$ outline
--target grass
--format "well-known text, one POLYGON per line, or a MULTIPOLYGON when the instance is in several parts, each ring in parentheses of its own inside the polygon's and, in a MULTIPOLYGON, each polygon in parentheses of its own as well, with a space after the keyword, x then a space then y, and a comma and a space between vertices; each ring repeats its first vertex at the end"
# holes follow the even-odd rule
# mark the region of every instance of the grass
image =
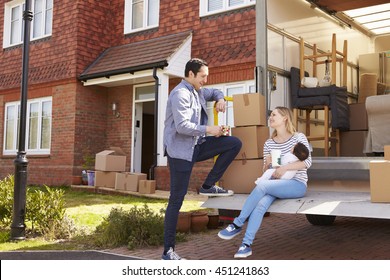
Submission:
MULTIPOLYGON (((66 212, 69 217, 74 220, 76 227, 83 229, 84 233, 69 240, 46 240, 40 237, 37 238, 27 237, 24 241, 9 241, 10 231, 0 231, 0 251, 23 250, 73 250, 94 249, 92 241, 93 237, 93 233, 96 228, 110 212, 112 208, 122 208, 126 210, 136 206, 142 207, 146 203, 150 209, 159 213, 161 209, 165 209, 167 205, 167 200, 163 199, 154 199, 142 197, 117 195, 97 194, 84 191, 76 191, 72 190, 68 187, 63 187, 65 194, 66 212)), ((185 200, 182 207, 181 211, 190 211, 200 209, 200 202, 192 200, 185 200)))

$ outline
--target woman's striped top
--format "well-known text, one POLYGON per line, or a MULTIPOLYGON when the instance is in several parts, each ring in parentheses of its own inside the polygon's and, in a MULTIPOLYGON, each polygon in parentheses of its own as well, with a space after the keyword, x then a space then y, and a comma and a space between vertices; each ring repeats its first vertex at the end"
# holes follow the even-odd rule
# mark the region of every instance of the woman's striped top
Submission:
MULTIPOLYGON (((283 143, 277 143, 271 138, 266 141, 264 145, 263 156, 264 154, 264 163, 267 156, 270 155, 272 149, 278 149, 282 151, 281 154, 282 156, 292 151, 292 148, 299 142, 303 143, 310 151, 309 143, 305 135, 302 133, 297 132, 289 139, 283 143)), ((312 162, 311 153, 309 153, 309 156, 304 162, 307 168, 303 170, 298 170, 294 177, 291 179, 296 180, 307 184, 308 178, 307 173, 307 169, 311 166, 312 162)))

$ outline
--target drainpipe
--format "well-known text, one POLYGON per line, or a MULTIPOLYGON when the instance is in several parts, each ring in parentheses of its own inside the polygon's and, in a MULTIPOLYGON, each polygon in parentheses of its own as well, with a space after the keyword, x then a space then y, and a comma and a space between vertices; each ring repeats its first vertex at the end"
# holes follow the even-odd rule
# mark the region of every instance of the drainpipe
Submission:
POLYGON ((153 156, 154 160, 149 170, 149 176, 148 176, 150 180, 154 180, 155 176, 154 171, 155 173, 155 168, 157 165, 157 155, 158 157, 157 150, 157 144, 158 116, 158 99, 159 93, 158 95, 159 89, 159 79, 157 75, 157 67, 153 67, 153 77, 155 80, 155 95, 154 114, 155 112, 154 121, 154 139, 153 156))

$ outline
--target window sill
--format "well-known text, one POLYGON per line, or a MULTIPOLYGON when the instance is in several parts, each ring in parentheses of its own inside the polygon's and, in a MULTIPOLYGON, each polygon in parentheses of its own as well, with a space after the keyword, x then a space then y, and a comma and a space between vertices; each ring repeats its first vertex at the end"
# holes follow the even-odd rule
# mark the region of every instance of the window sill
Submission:
POLYGON ((255 9, 255 4, 250 4, 243 6, 229 9, 216 11, 214 12, 207 13, 201 14, 200 15, 201 20, 210 19, 211 19, 223 16, 228 15, 239 13, 243 13, 244 11, 248 11, 254 9, 255 9))
POLYGON ((130 38, 135 37, 141 35, 154 33, 158 31, 158 27, 152 27, 154 28, 144 29, 140 30, 131 32, 131 31, 124 34, 125 38, 130 38))
MULTIPOLYGON (((50 154, 29 154, 25 157, 30 158, 50 158, 50 154)), ((17 155, 5 155, 3 154, 1 158, 3 159, 7 159, 16 158, 17 155)))
MULTIPOLYGON (((49 36, 42 37, 38 39, 34 39, 30 40, 30 45, 32 45, 47 41, 51 39, 51 35, 47 35, 49 36)), ((10 51, 24 47, 23 46, 23 42, 20 43, 12 45, 10 45, 3 47, 4 51, 10 51)))

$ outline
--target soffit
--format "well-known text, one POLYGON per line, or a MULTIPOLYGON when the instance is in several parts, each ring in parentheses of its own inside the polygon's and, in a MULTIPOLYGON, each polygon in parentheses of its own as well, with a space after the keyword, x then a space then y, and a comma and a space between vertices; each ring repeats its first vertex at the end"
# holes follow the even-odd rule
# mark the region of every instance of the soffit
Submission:
POLYGON ((163 68, 167 66, 169 60, 191 35, 191 31, 190 31, 160 37, 133 43, 108 48, 80 75, 79 79, 83 81, 104 77, 108 78, 112 76, 131 73, 132 74, 137 71, 141 71, 151 69, 155 67, 163 68))

